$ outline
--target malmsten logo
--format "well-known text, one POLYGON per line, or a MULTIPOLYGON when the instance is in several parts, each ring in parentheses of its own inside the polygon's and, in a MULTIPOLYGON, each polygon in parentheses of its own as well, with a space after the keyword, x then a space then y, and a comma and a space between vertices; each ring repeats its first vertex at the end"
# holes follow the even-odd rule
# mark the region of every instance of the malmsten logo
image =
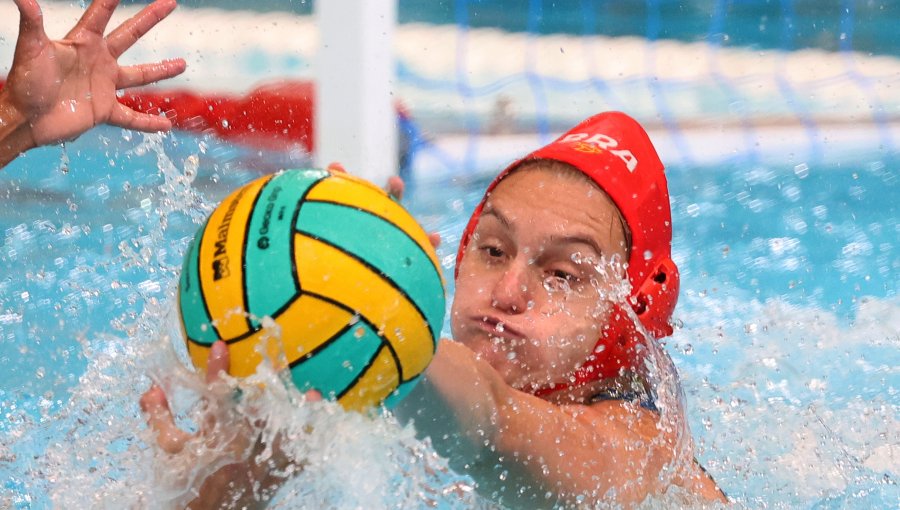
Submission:
POLYGON ((246 189, 241 189, 229 204, 220 224, 216 227, 216 234, 215 249, 211 266, 213 274, 213 280, 216 281, 230 276, 229 257, 227 251, 227 244, 230 224, 236 209, 246 189))

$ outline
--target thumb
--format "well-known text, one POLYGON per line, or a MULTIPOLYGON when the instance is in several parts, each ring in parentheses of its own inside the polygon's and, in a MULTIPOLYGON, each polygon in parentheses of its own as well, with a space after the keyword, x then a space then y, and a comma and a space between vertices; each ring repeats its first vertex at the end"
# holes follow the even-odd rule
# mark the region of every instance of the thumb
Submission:
POLYGON ((15 3, 20 13, 19 42, 20 44, 30 38, 36 37, 41 40, 47 39, 44 32, 42 11, 36 0, 14 0, 15 3))
POLYGON ((208 358, 207 366, 206 381, 208 384, 218 381, 223 373, 227 374, 230 367, 230 356, 227 344, 219 339, 212 346, 208 358))

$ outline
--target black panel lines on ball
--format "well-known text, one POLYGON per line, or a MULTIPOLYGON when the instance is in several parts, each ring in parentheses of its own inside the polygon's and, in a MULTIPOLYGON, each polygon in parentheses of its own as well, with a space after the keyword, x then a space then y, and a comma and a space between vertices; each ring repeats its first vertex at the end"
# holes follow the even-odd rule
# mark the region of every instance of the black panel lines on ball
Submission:
MULTIPOLYGON (((368 361, 365 369, 358 372, 349 385, 348 383, 343 390, 338 394, 336 395, 335 399, 338 400, 348 393, 351 390, 356 387, 360 380, 372 367, 374 362, 381 353, 381 349, 379 347, 368 361)), ((385 343, 381 345, 389 345, 389 343, 385 343)))
MULTIPOLYGON (((200 292, 200 298, 205 312, 210 324, 217 337, 221 339, 221 335, 216 327, 213 323, 212 316, 205 295, 205 291, 201 274, 201 251, 203 247, 206 231, 210 221, 212 214, 210 214, 203 226, 200 233, 195 238, 197 241, 197 257, 195 258, 197 265, 197 280, 196 285, 200 292)), ((193 342, 199 345, 207 345, 197 342, 193 342)))
MULTIPOLYGON (((302 206, 310 192, 321 182, 331 177, 331 175, 329 174, 318 179, 307 188, 300 199, 298 201, 292 214, 290 226, 292 230, 296 229, 297 222, 302 206)), ((299 277, 294 254, 296 253, 295 239, 292 234, 290 241, 290 247, 289 252, 291 255, 291 273, 299 291, 303 291, 303 285, 299 277)))
POLYGON ((203 347, 207 348, 211 348, 211 344, 204 343, 200 341, 194 339, 186 335, 186 341, 193 344, 203 347))
POLYGON ((316 235, 303 231, 299 231, 302 235, 326 245, 340 252, 356 261, 379 276, 394 289, 407 300, 407 301, 416 311, 423 321, 429 333, 435 339, 435 335, 427 318, 419 306, 393 279, 371 264, 357 255, 316 235))
MULTIPOLYGON (((426 259, 431 260, 429 253, 404 229, 395 223, 384 217, 371 211, 345 203, 329 200, 318 199, 309 201, 312 202, 333 205, 355 210, 383 221, 400 232, 409 239, 410 239, 420 252, 425 255, 426 259)), ((442 280, 442 276, 438 267, 433 264, 431 265, 440 280, 442 280)))
POLYGON ((304 354, 295 360, 290 362, 289 366, 291 369, 312 358, 320 352, 330 346, 338 339, 358 324, 355 323, 349 323, 334 334, 324 342, 309 352, 304 354))
POLYGON ((382 344, 387 347, 397 368, 399 383, 404 383, 403 374, 402 365, 398 355, 393 345, 390 342, 386 341, 382 344))
POLYGON ((245 314, 245 319, 248 331, 254 329, 252 321, 249 312, 250 309, 247 280, 247 252, 248 240, 250 237, 250 224, 255 212, 257 204, 264 192, 266 188, 274 179, 271 176, 260 188, 255 195, 244 224, 241 252, 242 282, 241 286, 245 314))
MULTIPOLYGON (((399 358, 391 342, 384 335, 379 328, 365 317, 345 304, 323 295, 307 291, 303 293, 329 303, 357 317, 359 322, 366 324, 382 340, 382 344, 386 346, 391 353, 397 368, 399 380, 405 382, 403 374, 404 366, 399 362, 399 358)), ((348 328, 352 327, 355 323, 348 324, 348 328)), ((338 336, 336 334, 329 342, 338 336)))
MULTIPOLYGON (((221 335, 216 335, 227 344, 231 344, 243 340, 252 336, 264 329, 265 329, 262 325, 254 327, 250 327, 245 333, 228 339, 222 338, 221 335)), ((278 310, 274 314, 270 316, 273 320, 280 316, 283 312, 292 306, 302 295, 301 293, 297 293, 290 299, 278 310)), ((188 338, 189 341, 198 345, 208 346, 212 344, 207 344, 188 338)))
POLYGON ((269 317, 274 320, 275 320, 279 317, 297 301, 303 294, 303 292, 297 292, 284 304, 272 314, 269 317))

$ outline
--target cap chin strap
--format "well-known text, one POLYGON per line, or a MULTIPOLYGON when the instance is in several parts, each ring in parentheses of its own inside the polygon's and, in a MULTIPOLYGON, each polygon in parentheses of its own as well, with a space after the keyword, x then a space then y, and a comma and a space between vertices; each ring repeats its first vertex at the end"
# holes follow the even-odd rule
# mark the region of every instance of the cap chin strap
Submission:
POLYGON ((564 381, 552 383, 542 386, 534 385, 523 390, 540 398, 561 391, 575 389, 595 381, 617 377, 626 371, 636 367, 638 360, 638 346, 641 342, 642 337, 629 316, 622 309, 618 304, 613 306, 609 321, 595 347, 593 352, 581 366, 564 378, 564 381))
MULTIPOLYGON (((582 365, 559 382, 552 383, 542 386, 534 385, 523 390, 541 398, 560 391, 575 389, 599 380, 618 377, 626 371, 636 369, 640 363, 640 347, 646 335, 636 327, 635 323, 619 304, 614 304, 608 321, 592 353, 582 365)), ((679 278, 677 268, 671 259, 667 258, 660 262, 629 299, 632 308, 646 332, 653 338, 660 338, 671 335, 673 330, 669 321, 677 301, 679 278)))

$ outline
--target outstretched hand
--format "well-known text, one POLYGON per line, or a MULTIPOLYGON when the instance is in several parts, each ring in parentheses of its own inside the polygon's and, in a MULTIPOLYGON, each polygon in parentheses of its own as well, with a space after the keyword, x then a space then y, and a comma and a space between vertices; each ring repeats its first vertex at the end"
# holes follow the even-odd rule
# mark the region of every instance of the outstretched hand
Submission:
MULTIPOLYGON (((191 493, 197 497, 186 503, 188 508, 263 508, 268 500, 296 466, 281 449, 281 435, 277 436, 272 444, 266 445, 259 436, 260 423, 251 423, 245 418, 223 412, 234 393, 224 379, 231 363, 227 345, 220 340, 213 344, 208 357, 206 379, 205 408, 198 422, 197 433, 188 433, 177 426, 166 395, 162 388, 155 384, 141 396, 140 406, 161 450, 173 459, 180 459, 183 466, 193 469, 209 466, 221 466, 211 472, 207 471, 199 477, 199 486, 190 487, 191 493), (261 453, 268 448, 271 454, 261 461, 261 453), (208 456, 210 452, 217 452, 215 459, 208 456)), ((315 391, 306 392, 305 399, 309 402, 322 400, 321 394, 315 391)))
POLYGON ((169 15, 176 7, 176 0, 156 0, 104 37, 105 29, 120 0, 93 0, 79 21, 62 40, 50 41, 44 29, 42 12, 37 0, 14 0, 20 12, 20 27, 13 62, 2 97, 6 107, 14 110, 21 116, 28 145, 34 147, 72 139, 99 124, 105 123, 124 128, 148 132, 163 131, 171 129, 171 122, 162 116, 139 113, 119 103, 115 94, 118 89, 145 85, 176 76, 184 71, 186 64, 183 58, 130 66, 119 66, 117 59, 159 22, 169 15))
MULTIPOLYGON (((152 430, 157 433, 157 442, 161 449, 169 454, 178 454, 183 450, 187 441, 198 437, 205 438, 215 430, 215 424, 211 418, 206 419, 197 434, 190 434, 179 428, 175 422, 164 391, 158 385, 154 384, 141 396, 140 405, 152 430)), ((206 378, 209 394, 208 398, 216 399, 223 396, 230 391, 221 379, 228 372, 230 361, 227 345, 223 342, 216 342, 210 350, 207 368, 206 378)))

